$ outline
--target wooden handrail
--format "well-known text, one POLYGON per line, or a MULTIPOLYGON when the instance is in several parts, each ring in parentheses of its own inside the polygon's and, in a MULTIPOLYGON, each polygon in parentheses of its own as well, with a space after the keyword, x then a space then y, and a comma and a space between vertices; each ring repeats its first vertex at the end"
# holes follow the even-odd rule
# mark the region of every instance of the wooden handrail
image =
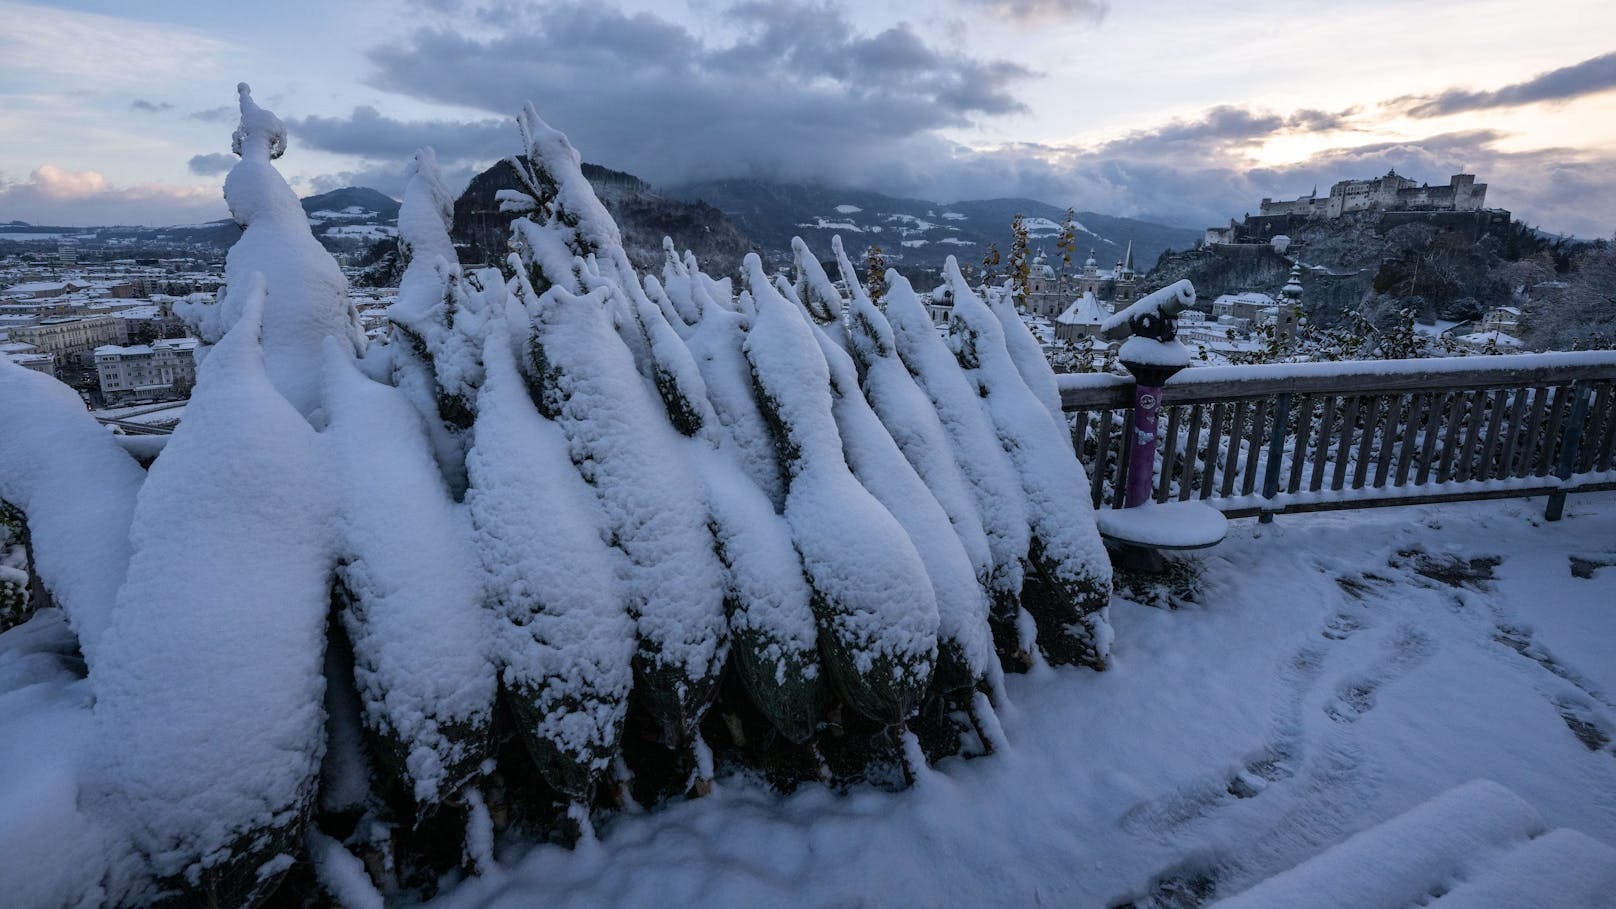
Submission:
MULTIPOLYGON (((1359 394, 1529 386, 1569 382, 1581 379, 1616 379, 1616 351, 1575 352, 1376 361, 1345 361, 1190 368, 1172 377, 1163 389, 1165 404, 1261 398, 1284 393, 1359 394)), ((1064 409, 1070 411, 1128 407, 1131 378, 1108 374, 1065 374, 1057 376, 1064 409)))
MULTIPOLYGON (((1344 508, 1551 493, 1551 520, 1569 490, 1616 488, 1616 350, 1566 353, 1366 362, 1335 362, 1192 368, 1176 375, 1163 387, 1162 442, 1151 485, 1155 502, 1204 499, 1232 516, 1344 508)), ((1132 399, 1132 379, 1105 373, 1058 376, 1063 408, 1074 416, 1074 441, 1090 475, 1095 507, 1122 507, 1116 492, 1124 482, 1120 444, 1132 399)))

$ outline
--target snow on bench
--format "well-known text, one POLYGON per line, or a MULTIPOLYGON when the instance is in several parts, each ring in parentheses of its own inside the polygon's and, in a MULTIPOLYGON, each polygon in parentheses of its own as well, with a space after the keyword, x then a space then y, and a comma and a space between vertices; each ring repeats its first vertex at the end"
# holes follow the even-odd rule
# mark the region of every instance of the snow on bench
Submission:
POLYGON ((1160 504, 1148 503, 1137 507, 1118 510, 1102 510, 1095 513, 1101 537, 1108 541, 1156 549, 1186 550, 1210 547, 1220 542, 1227 535, 1228 521, 1218 509, 1198 501, 1160 504))

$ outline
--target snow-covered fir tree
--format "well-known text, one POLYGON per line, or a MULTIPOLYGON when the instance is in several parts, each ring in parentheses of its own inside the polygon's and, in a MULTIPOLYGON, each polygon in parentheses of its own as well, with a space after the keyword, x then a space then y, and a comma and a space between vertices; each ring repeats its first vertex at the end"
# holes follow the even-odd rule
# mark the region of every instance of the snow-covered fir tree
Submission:
POLYGON ((976 722, 979 751, 1004 741, 988 699, 1004 697, 1000 668, 1025 669, 1040 646, 1050 661, 1103 666, 1110 638, 1104 608, 1109 579, 1087 509, 1086 482, 1057 424, 1053 380, 1011 322, 952 277, 958 320, 945 344, 907 282, 871 252, 863 281, 837 240, 835 282, 801 240, 794 242, 795 280, 771 277, 752 254, 738 282, 711 276, 669 242, 660 276, 636 274, 569 141, 528 107, 517 118, 522 153, 510 160, 521 188, 502 192, 515 252, 502 269, 463 270, 448 236, 452 201, 429 148, 413 156, 399 222, 403 280, 385 339, 364 347, 338 272, 273 163, 287 147, 285 126, 240 87, 239 163, 224 187, 241 234, 218 303, 190 303, 186 315, 209 345, 185 420, 146 470, 98 426, 65 385, 0 362, 0 628, 33 615, 42 643, 81 655, 85 697, 67 713, 87 752, 62 809, 83 829, 81 851, 39 871, 29 902, 255 905, 295 866, 310 869, 334 898, 353 905, 428 896, 443 875, 491 868, 496 837, 512 828, 569 841, 587 836, 600 813, 709 790, 723 770, 752 765, 783 785, 876 779, 883 739, 911 777, 959 743, 922 746, 911 728, 951 710, 976 722))

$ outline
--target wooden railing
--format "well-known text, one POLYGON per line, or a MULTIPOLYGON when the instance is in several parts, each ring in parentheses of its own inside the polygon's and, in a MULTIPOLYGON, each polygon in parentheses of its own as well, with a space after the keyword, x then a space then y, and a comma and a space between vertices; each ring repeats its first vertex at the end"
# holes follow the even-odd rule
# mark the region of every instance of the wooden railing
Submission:
MULTIPOLYGON (((1567 491, 1616 488, 1613 449, 1616 445, 1616 351, 1413 360, 1188 368, 1164 387, 1162 428, 1153 484, 1155 502, 1205 500, 1231 517, 1402 504, 1550 494, 1549 518, 1557 519, 1567 491)), ((1110 374, 1060 375, 1062 399, 1080 457, 1090 475, 1095 507, 1121 508, 1127 468, 1122 445, 1131 432, 1131 379, 1110 374)))

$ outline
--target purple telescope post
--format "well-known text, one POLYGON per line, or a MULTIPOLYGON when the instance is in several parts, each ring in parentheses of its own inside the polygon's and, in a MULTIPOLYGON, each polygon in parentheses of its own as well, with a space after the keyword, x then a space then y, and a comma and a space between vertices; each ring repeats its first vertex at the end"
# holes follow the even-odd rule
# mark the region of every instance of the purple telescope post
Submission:
POLYGON ((1125 508, 1134 508, 1150 501, 1154 478, 1162 387, 1171 376, 1189 364, 1188 352, 1176 339, 1176 315, 1194 304, 1195 292, 1189 281, 1181 281, 1146 296, 1113 316, 1102 325, 1102 336, 1111 340, 1126 339, 1119 353, 1120 362, 1135 378, 1132 434, 1128 444, 1128 471, 1124 502, 1125 508))
POLYGON ((1125 508, 1132 508, 1144 504, 1150 500, 1155 470, 1155 461, 1158 439, 1157 433, 1162 389, 1158 386, 1136 383, 1134 393, 1132 435, 1129 446, 1125 508))

